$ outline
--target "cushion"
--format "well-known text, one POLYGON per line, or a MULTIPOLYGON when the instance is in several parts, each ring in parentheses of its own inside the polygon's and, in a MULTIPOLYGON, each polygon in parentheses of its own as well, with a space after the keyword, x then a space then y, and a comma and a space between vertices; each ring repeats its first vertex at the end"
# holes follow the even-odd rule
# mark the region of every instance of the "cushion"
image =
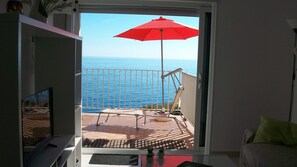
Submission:
POLYGON ((261 118, 261 122, 255 136, 253 143, 264 143, 273 144, 292 145, 297 145, 297 125, 286 121, 277 120, 262 116, 261 118))

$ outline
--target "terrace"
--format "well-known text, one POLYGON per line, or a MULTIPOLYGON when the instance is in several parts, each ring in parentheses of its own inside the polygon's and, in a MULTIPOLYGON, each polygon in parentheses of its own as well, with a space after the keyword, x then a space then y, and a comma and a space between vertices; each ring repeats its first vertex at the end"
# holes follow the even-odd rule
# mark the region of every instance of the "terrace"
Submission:
MULTIPOLYGON (((170 149, 193 149, 194 143, 194 130, 193 123, 195 122, 194 107, 196 85, 196 81, 195 77, 181 71, 167 76, 164 81, 165 85, 164 91, 165 109, 168 110, 176 94, 177 87, 181 84, 185 87, 175 111, 178 114, 170 116, 177 118, 177 121, 183 133, 182 134, 176 122, 172 120, 164 122, 157 121, 155 117, 147 117, 144 124, 144 118, 139 120, 138 128, 136 128, 134 115, 112 114, 105 123, 108 114, 101 114, 98 127, 97 124, 98 113, 106 110, 121 111, 126 110, 130 111, 137 110, 145 110, 153 115, 153 114, 162 109, 161 71, 157 70, 114 69, 83 69, 82 87, 83 91, 83 106, 82 123, 83 147, 96 148, 138 148, 138 149, 151 147, 156 148, 164 147, 170 149), (187 119, 185 122, 179 113, 182 113, 187 119)), ((166 70, 165 74, 170 72, 166 70)))

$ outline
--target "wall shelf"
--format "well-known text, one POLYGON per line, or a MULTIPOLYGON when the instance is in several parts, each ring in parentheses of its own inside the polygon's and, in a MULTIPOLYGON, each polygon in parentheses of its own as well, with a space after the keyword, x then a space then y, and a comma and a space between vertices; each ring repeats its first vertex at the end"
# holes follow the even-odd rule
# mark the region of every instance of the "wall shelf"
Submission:
POLYGON ((59 167, 63 167, 66 163, 67 165, 67 161, 68 157, 70 157, 73 151, 74 150, 64 150, 61 155, 59 159, 57 161, 57 166, 59 167))
POLYGON ((65 37, 79 40, 83 40, 82 39, 81 37, 66 31, 47 24, 33 19, 23 15, 14 13, 9 13, 5 14, 0 14, 0 22, 17 22, 21 23, 25 30, 26 35, 32 36, 47 37, 52 37, 57 38, 62 37, 60 38, 65 38, 65 37))
POLYGON ((81 58, 82 38, 76 35, 44 23, 35 20, 23 15, 15 13, 8 13, 6 14, 0 14, 0 34, 1 36, 0 45, 2 61, 0 63, 0 71, 10 71, 5 73, 1 76, 4 81, 2 85, 4 89, 0 98, 1 113, 6 116, 0 119, 0 126, 4 127, 2 133, 5 134, 5 140, 12 144, 7 144, 7 142, 0 142, 1 165, 6 166, 23 166, 22 130, 21 111, 21 102, 22 98, 45 88, 52 87, 54 97, 54 136, 61 136, 59 137, 54 137, 51 142, 58 144, 58 148, 47 147, 37 156, 32 161, 33 166, 44 163, 50 166, 58 165, 64 166, 81 166, 76 164, 77 161, 81 162, 81 107, 76 107, 81 105, 81 74, 78 73, 81 71, 81 58), (67 147, 73 147, 73 150, 67 150, 67 147))
MULTIPOLYGON (((70 154, 66 156, 66 155, 67 154, 63 155, 65 149, 73 137, 74 136, 63 136, 61 137, 53 137, 53 138, 50 142, 51 144, 56 145, 56 146, 57 147, 48 145, 41 153, 34 157, 34 158, 28 166, 32 167, 49 166, 53 166, 56 162, 59 163, 60 161, 60 164, 63 160, 62 159, 68 159, 68 158, 70 154)), ((65 160, 64 161, 65 162, 65 160)))

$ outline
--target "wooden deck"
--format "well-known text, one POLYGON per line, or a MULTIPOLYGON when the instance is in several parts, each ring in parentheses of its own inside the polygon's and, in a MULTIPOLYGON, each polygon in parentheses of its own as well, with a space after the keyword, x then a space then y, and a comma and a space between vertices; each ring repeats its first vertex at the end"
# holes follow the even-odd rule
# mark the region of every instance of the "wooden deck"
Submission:
MULTIPOLYGON (((173 149, 171 148, 182 149, 193 149, 194 135, 194 129, 192 125, 187 121, 186 122, 187 127, 185 126, 183 121, 179 121, 181 127, 183 131, 182 135, 176 123, 173 119, 168 122, 160 122, 156 121, 154 117, 147 117, 146 124, 143 124, 143 120, 139 120, 139 127, 137 130, 135 123, 135 117, 131 115, 111 115, 106 123, 104 123, 105 119, 107 115, 102 114, 99 121, 100 125, 96 127, 96 123, 98 114, 92 114, 82 113, 82 135, 84 140, 83 143, 87 147, 122 148, 140 148, 153 147, 158 148, 163 147, 173 149), (135 142, 134 143, 132 147, 131 147, 131 143, 135 142), (127 145, 128 142, 130 145, 127 145), (119 143, 123 143, 122 145, 119 143)), ((180 116, 176 117, 180 120, 180 116)))

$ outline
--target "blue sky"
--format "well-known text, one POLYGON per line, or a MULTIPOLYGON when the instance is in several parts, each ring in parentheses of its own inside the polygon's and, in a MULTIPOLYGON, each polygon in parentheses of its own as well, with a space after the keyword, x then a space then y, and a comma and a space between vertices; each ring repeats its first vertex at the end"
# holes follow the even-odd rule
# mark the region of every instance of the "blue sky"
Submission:
MULTIPOLYGON (((118 14, 85 14, 81 14, 81 30, 80 34, 83 38, 83 56, 113 57, 126 57, 149 58, 160 58, 160 41, 141 41, 122 38, 115 38, 114 36, 132 28, 160 17, 159 15, 140 15, 118 14)), ((165 40, 163 43, 163 47, 164 59, 197 59, 198 47, 198 37, 194 37, 186 40, 165 40)), ((199 17, 166 16, 161 16, 198 29, 199 23, 199 17)))

